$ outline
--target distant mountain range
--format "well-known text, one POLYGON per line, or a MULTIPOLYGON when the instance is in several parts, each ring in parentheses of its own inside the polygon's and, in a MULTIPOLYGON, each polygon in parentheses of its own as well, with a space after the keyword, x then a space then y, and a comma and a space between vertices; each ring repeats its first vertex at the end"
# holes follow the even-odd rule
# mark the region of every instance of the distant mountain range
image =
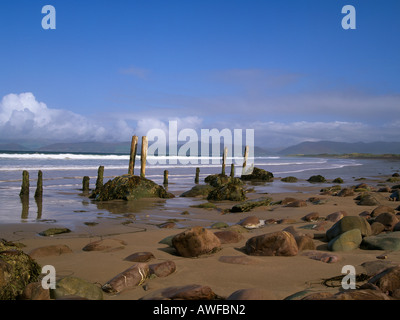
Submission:
MULTIPOLYGON (((317 142, 305 142, 279 150, 266 149, 259 147, 255 147, 255 156, 269 156, 277 155, 281 156, 294 155, 305 155, 334 154, 338 155, 342 154, 357 153, 382 154, 400 154, 400 142, 375 142, 365 143, 361 142, 355 143, 323 141, 317 142)), ((27 145, 23 143, 0 143, 0 151, 26 152, 30 151, 37 152, 60 152, 83 153, 100 153, 129 154, 130 150, 130 142, 107 143, 95 142, 79 142, 75 143, 56 143, 38 146, 27 145)), ((140 153, 140 148, 137 152, 140 153)))

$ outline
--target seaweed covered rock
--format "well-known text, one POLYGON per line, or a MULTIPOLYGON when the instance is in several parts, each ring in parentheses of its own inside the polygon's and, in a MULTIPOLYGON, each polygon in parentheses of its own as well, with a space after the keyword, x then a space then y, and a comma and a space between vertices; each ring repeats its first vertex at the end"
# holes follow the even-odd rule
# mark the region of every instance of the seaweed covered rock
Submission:
POLYGON ((28 284, 32 282, 37 282, 41 273, 41 268, 36 261, 26 254, 13 243, 0 238, 0 300, 16 300, 20 294, 21 295, 28 284))
MULTIPOLYGON (((213 187, 219 187, 223 185, 233 181, 233 180, 237 180, 241 181, 237 178, 233 178, 224 174, 214 174, 206 177, 204 181, 208 184, 213 187)), ((238 183, 240 182, 235 181, 238 183)))
POLYGON ((356 216, 345 216, 339 220, 326 232, 326 236, 329 241, 346 232, 354 229, 358 229, 363 237, 372 235, 372 233, 370 225, 366 219, 362 217, 356 216))
POLYGON ((246 175, 242 175, 240 179, 244 181, 255 181, 272 182, 274 177, 272 173, 263 169, 262 169, 255 167, 254 166, 253 172, 250 174, 246 175))
POLYGON ((327 182, 326 178, 320 175, 314 175, 310 177, 307 181, 311 183, 322 183, 327 182))
POLYGON ((207 200, 221 201, 225 200, 238 201, 242 201, 246 200, 246 197, 245 192, 241 183, 237 183, 237 178, 234 178, 234 180, 226 184, 224 184, 216 188, 209 193, 207 197, 207 200))
POLYGON ((262 206, 269 206, 272 200, 271 198, 267 197, 262 197, 260 198, 248 200, 245 201, 235 205, 231 208, 231 212, 247 212, 254 208, 262 206))
POLYGON ((196 185, 191 189, 181 194, 180 197, 191 197, 204 196, 208 196, 209 192, 215 189, 214 188, 214 187, 210 185, 206 184, 207 185, 196 185))
POLYGON ((117 199, 124 200, 134 200, 142 198, 152 198, 156 197, 161 198, 170 198, 174 197, 174 195, 166 191, 163 187, 148 179, 139 176, 131 175, 122 175, 110 180, 98 191, 93 193, 90 197, 96 200, 100 201, 117 200, 117 199))

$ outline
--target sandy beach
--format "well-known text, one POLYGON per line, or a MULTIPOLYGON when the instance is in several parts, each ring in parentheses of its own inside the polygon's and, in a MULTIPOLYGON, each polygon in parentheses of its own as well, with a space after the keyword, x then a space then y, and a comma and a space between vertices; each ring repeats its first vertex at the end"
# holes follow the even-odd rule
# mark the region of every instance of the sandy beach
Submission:
MULTIPOLYGON (((142 219, 130 219, 128 215, 113 219, 99 219, 95 225, 79 225, 72 232, 46 237, 39 235, 39 232, 63 225, 39 223, 0 224, 0 238, 24 244, 22 250, 29 255, 36 248, 54 245, 67 245, 72 251, 68 253, 34 257, 40 266, 51 265, 55 267, 57 280, 70 276, 81 278, 100 287, 118 274, 132 266, 135 262, 123 260, 128 256, 140 252, 151 252, 154 257, 146 263, 150 265, 172 260, 176 266, 175 272, 164 277, 150 277, 138 286, 133 287, 116 294, 103 293, 103 300, 134 300, 150 298, 165 288, 197 284, 210 287, 213 292, 224 300, 237 290, 246 289, 262 289, 261 299, 281 300, 301 291, 339 293, 341 286, 329 287, 323 284, 323 280, 342 275, 342 267, 346 265, 354 266, 358 275, 366 272, 363 262, 382 261, 400 264, 400 251, 364 250, 359 248, 345 252, 330 252, 324 234, 335 223, 325 220, 327 216, 335 212, 344 211, 350 216, 357 216, 364 211, 370 212, 378 206, 359 206, 354 199, 357 195, 344 197, 321 194, 320 184, 310 184, 305 187, 294 187, 288 182, 287 187, 290 192, 261 194, 253 191, 246 194, 249 200, 267 196, 273 199, 270 205, 258 207, 246 212, 238 213, 226 212, 237 202, 229 201, 214 202, 217 208, 209 209, 179 206, 175 207, 168 206, 168 215, 175 220, 166 228, 160 227, 159 223, 149 223, 142 219), (223 230, 210 227, 217 222, 226 222, 232 228, 247 216, 255 216, 266 222, 263 226, 253 229, 240 228, 242 239, 232 243, 222 243, 219 251, 194 258, 181 257, 172 246, 159 242, 167 237, 181 233, 194 226, 201 226, 214 233, 223 230), (334 254, 339 258, 337 262, 329 263, 312 259, 304 254, 309 250, 300 251, 294 256, 249 256, 244 249, 247 240, 255 236, 283 230, 292 226, 296 231, 311 235, 316 251, 334 254), (84 246, 100 240, 107 242, 110 247, 100 251, 83 251, 84 246), (301 207, 291 207, 279 202, 289 197, 305 201, 301 207), (319 221, 307 222, 301 218, 312 212, 318 212, 319 221), (226 263, 224 257, 246 257, 241 263, 226 263), (315 230, 316 223, 326 221, 321 229, 315 230), (386 253, 386 260, 376 259, 386 253), (313 197, 318 198, 319 202, 310 202, 313 197)), ((381 204, 398 210, 399 202, 389 201, 390 192, 373 192, 381 204)), ((362 182, 377 190, 384 184, 389 186, 394 185, 386 182, 387 176, 372 180, 354 181, 354 185, 362 182)), ((147 210, 144 215, 157 214, 163 207, 159 205, 147 210)), ((198 198, 199 203, 208 202, 202 198, 198 198)), ((114 206, 124 205, 117 201, 114 206)))

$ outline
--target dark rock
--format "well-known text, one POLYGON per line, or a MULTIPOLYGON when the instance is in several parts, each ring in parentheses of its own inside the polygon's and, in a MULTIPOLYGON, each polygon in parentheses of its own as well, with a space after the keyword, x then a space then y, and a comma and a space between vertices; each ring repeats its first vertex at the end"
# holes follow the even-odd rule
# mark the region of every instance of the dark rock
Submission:
POLYGON ((236 243, 240 242, 243 238, 243 235, 238 232, 229 230, 225 230, 223 231, 219 231, 214 233, 218 238, 220 240, 221 244, 236 243))
POLYGON ((50 300, 50 290, 48 289, 44 289, 41 282, 39 281, 37 282, 32 282, 27 285, 22 293, 18 298, 18 299, 25 300, 50 300))
POLYGON ((204 196, 208 196, 209 192, 215 189, 211 186, 207 184, 205 185, 196 185, 191 189, 181 194, 180 197, 191 197, 204 196))
POLYGON ((399 189, 397 189, 390 195, 390 199, 394 201, 400 201, 400 193, 399 189))
POLYGON ((302 216, 302 220, 309 222, 316 221, 318 221, 319 217, 319 213, 317 212, 312 212, 308 214, 303 217, 302 216))
POLYGON ((373 236, 365 237, 362 242, 360 246, 361 249, 370 250, 380 250, 393 251, 400 250, 400 231, 395 231, 397 232, 383 233, 373 236))
POLYGON ((385 205, 381 205, 377 207, 371 212, 371 217, 376 217, 382 213, 390 213, 395 214, 395 210, 391 207, 385 205))
POLYGON ((332 182, 332 183, 336 183, 339 184, 344 183, 343 179, 339 177, 337 178, 335 178, 332 182))
POLYGON ((272 200, 271 198, 268 198, 264 197, 266 198, 261 198, 248 200, 241 203, 235 205, 231 208, 231 212, 235 213, 236 212, 247 212, 254 208, 262 206, 269 206, 272 200))
POLYGON ((308 182, 313 183, 324 183, 328 181, 323 176, 319 175, 315 175, 313 176, 312 176, 308 179, 307 180, 308 182))
POLYGON ((244 181, 255 181, 272 182, 274 177, 272 173, 260 168, 254 167, 253 172, 250 174, 246 175, 242 175, 240 179, 244 181))
POLYGON ((379 222, 373 222, 371 225, 371 235, 375 235, 379 234, 385 230, 385 226, 381 223, 379 222))
POLYGON ((292 176, 289 176, 281 179, 282 182, 286 182, 293 183, 298 181, 298 179, 297 178, 292 176))
POLYGON ((105 284, 102 286, 102 290, 108 293, 115 294, 123 291, 127 289, 142 285, 149 275, 149 266, 145 263, 137 263, 132 266, 121 273, 117 275, 105 284))
POLYGON ((354 196, 354 192, 353 189, 349 188, 344 188, 339 192, 338 192, 337 196, 341 197, 354 196))
POLYGON ((332 240, 341 234, 354 229, 358 229, 363 237, 371 235, 371 228, 369 224, 366 219, 358 216, 345 216, 334 224, 326 233, 328 241, 332 240))
POLYGON ((158 277, 165 277, 175 272, 176 270, 176 265, 173 261, 169 260, 156 264, 153 264, 149 265, 149 271, 150 275, 155 275, 158 277))
POLYGON ((374 284, 379 287, 381 291, 391 296, 398 290, 400 289, 400 266, 395 266, 384 270, 369 280, 368 282, 374 284))
POLYGON ((162 223, 157 226, 160 228, 174 228, 176 225, 176 223, 172 222, 169 221, 169 222, 162 223))
POLYGON ((229 176, 222 174, 214 174, 206 177, 204 181, 210 185, 211 186, 215 188, 221 187, 223 185, 230 183, 242 184, 242 181, 238 178, 233 178, 229 176))
POLYGON ((216 251, 221 247, 221 243, 217 236, 214 235, 214 233, 202 227, 194 227, 175 236, 172 239, 172 244, 178 253, 180 255, 184 257, 197 257, 204 254, 208 254, 212 253, 216 251))
POLYGON ((223 201, 221 200, 240 201, 244 201, 246 198, 245 192, 243 188, 242 184, 241 184, 234 182, 230 182, 228 183, 220 186, 216 188, 210 192, 209 193, 206 200, 223 201))
POLYGON ((59 234, 67 233, 71 232, 71 230, 67 228, 50 228, 46 230, 39 233, 39 235, 44 236, 51 236, 59 234))
POLYGON ((373 195, 369 194, 363 194, 356 198, 358 199, 357 205, 368 206, 376 206, 380 204, 378 200, 373 195))
POLYGON ((92 194, 90 197, 98 201, 121 200, 134 200, 142 198, 171 198, 175 196, 167 192, 163 187, 148 179, 139 176, 131 175, 122 175, 110 180, 99 190, 97 194, 92 194))
POLYGON ((250 238, 246 243, 245 247, 246 253, 250 255, 263 256, 292 256, 297 255, 298 249, 296 241, 294 237, 291 233, 284 231, 280 231, 261 235, 250 238))
POLYGON ((392 231, 397 223, 399 223, 399 219, 393 214, 388 212, 385 212, 380 214, 375 218, 375 222, 378 222, 384 225, 385 227, 385 231, 392 231))
POLYGON ((101 288, 94 284, 85 280, 75 277, 69 276, 71 277, 66 277, 56 282, 56 289, 51 290, 51 298, 58 299, 67 296, 72 296, 70 295, 76 296, 90 300, 103 300, 103 294, 101 288))
POLYGON ((155 259, 155 256, 150 252, 138 252, 130 255, 123 259, 126 261, 135 262, 147 262, 151 260, 151 259, 155 259))

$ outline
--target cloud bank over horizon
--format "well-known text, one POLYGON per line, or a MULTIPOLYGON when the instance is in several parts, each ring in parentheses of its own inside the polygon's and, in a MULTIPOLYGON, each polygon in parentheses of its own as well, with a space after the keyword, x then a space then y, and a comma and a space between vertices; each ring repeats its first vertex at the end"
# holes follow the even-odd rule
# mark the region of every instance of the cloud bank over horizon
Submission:
MULTIPOLYGON (((178 117, 171 116, 167 118, 154 112, 140 114, 134 113, 121 115, 109 113, 101 118, 91 118, 66 110, 48 107, 44 102, 39 102, 31 91, 18 94, 8 94, 3 97, 0 103, 0 135, 2 141, 33 140, 52 140, 60 142, 81 142, 85 141, 112 142, 130 141, 132 135, 146 135, 150 129, 160 129, 168 135, 169 121, 173 120, 178 122, 178 130, 189 128, 200 132, 200 129, 216 129, 221 130, 225 128, 232 129, 255 129, 255 145, 267 148, 281 148, 307 141, 317 141, 326 140, 342 142, 398 141, 400 125, 400 121, 396 120, 379 125, 370 124, 360 121, 341 121, 335 120, 323 121, 319 120, 311 121, 266 121, 250 119, 207 122, 204 117, 185 115, 178 117)), ((391 103, 388 109, 392 109, 391 103)))

